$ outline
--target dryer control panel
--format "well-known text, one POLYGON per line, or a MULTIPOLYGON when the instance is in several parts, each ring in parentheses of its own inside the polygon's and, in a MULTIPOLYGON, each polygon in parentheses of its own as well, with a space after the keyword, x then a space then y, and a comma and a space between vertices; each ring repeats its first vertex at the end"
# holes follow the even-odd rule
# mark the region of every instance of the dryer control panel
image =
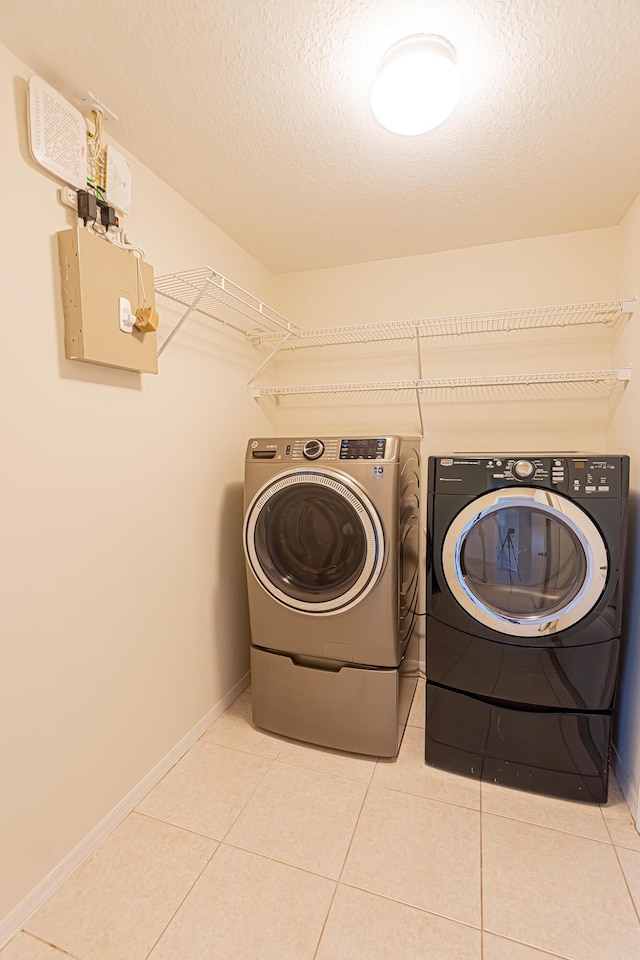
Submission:
POLYGON ((429 458, 429 490, 442 493, 463 494, 476 494, 493 489, 522 486, 549 488, 573 497, 615 497, 626 496, 628 491, 629 458, 625 456, 571 453, 554 455, 544 454, 499 454, 494 456, 462 454, 429 458))

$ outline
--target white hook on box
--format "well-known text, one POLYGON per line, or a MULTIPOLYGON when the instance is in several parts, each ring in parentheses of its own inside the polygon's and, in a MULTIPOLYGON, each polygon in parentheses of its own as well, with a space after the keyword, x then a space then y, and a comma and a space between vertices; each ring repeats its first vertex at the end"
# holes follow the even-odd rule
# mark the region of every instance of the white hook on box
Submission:
POLYGON ((126 297, 119 297, 119 321, 120 331, 131 334, 136 318, 132 312, 131 303, 126 297))

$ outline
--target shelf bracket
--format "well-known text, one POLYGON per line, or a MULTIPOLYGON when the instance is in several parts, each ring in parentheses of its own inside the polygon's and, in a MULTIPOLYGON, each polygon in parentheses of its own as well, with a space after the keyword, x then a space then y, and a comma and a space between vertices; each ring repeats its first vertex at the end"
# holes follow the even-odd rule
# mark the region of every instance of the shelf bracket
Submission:
POLYGON ((247 386, 250 386, 259 374, 282 348, 287 341, 292 335, 293 331, 289 330, 283 338, 266 358, 260 366, 256 370, 249 380, 247 382, 247 386))
MULTIPOLYGON (((422 373, 421 346, 420 331, 420 325, 419 321, 416 321, 416 338, 418 369, 418 380, 422 381, 423 378, 422 373)), ((420 431, 421 439, 425 438, 424 424, 422 407, 419 387, 415 387, 416 399, 420 424, 420 431)))
POLYGON ((622 313, 628 313, 633 315, 635 310, 636 304, 636 297, 630 299, 622 301, 622 313))
POLYGON ((203 284, 193 301, 165 339, 158 351, 158 356, 160 356, 192 313, 196 310, 201 299, 208 286, 212 283, 213 279, 216 274, 213 270, 211 275, 203 284))

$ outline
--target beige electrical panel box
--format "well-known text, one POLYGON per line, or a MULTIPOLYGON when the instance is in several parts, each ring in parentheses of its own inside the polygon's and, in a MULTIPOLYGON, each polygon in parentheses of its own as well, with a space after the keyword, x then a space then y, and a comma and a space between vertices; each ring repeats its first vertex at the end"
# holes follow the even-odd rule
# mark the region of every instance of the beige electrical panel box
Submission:
POLYGON ((80 227, 60 232, 58 237, 62 284, 66 357, 138 372, 158 373, 156 331, 142 333, 135 326, 129 334, 120 329, 121 298, 129 300, 132 314, 145 302, 155 308, 153 268, 130 253, 80 227))

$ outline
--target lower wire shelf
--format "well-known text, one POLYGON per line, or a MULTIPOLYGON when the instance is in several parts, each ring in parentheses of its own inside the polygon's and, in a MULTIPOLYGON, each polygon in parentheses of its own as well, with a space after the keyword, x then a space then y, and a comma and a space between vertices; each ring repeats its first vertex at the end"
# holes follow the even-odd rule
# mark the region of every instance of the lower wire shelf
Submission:
POLYGON ((533 399, 591 398, 604 400, 616 391, 623 390, 630 378, 630 368, 500 375, 474 377, 414 379, 341 383, 250 387, 253 398, 277 402, 301 400, 305 397, 324 397, 330 402, 346 395, 366 394, 369 403, 377 393, 384 402, 389 402, 389 394, 395 394, 398 401, 415 397, 416 393, 426 394, 425 399, 431 402, 495 399, 497 393, 502 397, 533 399))

